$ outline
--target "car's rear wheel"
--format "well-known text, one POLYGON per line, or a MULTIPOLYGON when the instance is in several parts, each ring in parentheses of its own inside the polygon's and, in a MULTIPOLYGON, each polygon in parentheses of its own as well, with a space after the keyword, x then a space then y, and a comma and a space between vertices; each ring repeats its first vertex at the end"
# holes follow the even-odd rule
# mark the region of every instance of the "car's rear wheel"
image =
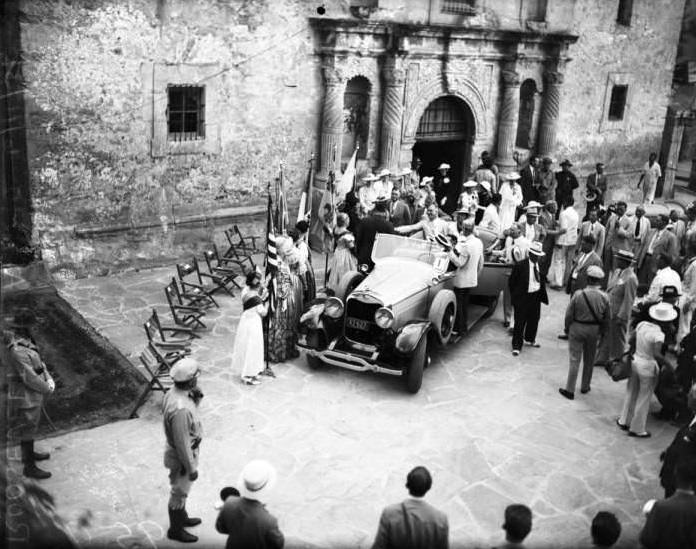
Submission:
POLYGON ((420 390, 422 383, 423 373, 427 360, 427 345, 428 337, 423 335, 412 356, 410 357, 405 375, 406 388, 410 393, 415 394, 420 390))
MULTIPOLYGON (((322 348, 322 338, 320 334, 315 331, 311 331, 307 336, 306 343, 307 341, 307 345, 313 349, 318 349, 322 348)), ((317 369, 322 366, 322 362, 320 358, 316 356, 313 356, 310 352, 306 352, 306 358, 308 366, 312 369, 317 369)))
POLYGON ((436 296, 431 304, 428 316, 433 328, 434 338, 440 346, 445 346, 448 342, 452 333, 456 316, 456 298, 453 291, 442 289, 436 296))
POLYGON ((336 294, 337 297, 345 303, 348 296, 362 281, 365 277, 363 274, 357 271, 348 271, 341 279, 336 294))

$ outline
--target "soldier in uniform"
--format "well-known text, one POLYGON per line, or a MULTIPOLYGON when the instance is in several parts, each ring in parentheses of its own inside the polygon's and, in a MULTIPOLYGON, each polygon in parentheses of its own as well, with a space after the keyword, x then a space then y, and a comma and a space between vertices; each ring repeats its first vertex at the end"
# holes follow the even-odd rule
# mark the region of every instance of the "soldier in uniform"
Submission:
POLYGON ((48 479, 52 474, 36 466, 36 461, 49 459, 49 454, 34 451, 34 439, 38 425, 45 395, 51 394, 55 388, 55 383, 39 354, 38 349, 31 335, 31 329, 36 323, 36 317, 30 308, 20 308, 8 323, 10 329, 3 334, 3 338, 8 347, 11 366, 9 381, 10 420, 9 439, 20 442, 24 476, 36 479, 48 479))
POLYGON ((187 357, 178 361, 171 369, 170 374, 175 386, 165 395, 163 406, 163 420, 166 443, 164 458, 164 465, 170 470, 169 475, 171 489, 168 507, 170 527, 167 533, 167 538, 183 542, 194 542, 199 539, 183 528, 201 524, 201 518, 189 518, 186 509, 186 500, 192 484, 198 477, 198 456, 202 433, 201 424, 198 415, 198 406, 203 394, 197 386, 199 367, 195 360, 187 357))

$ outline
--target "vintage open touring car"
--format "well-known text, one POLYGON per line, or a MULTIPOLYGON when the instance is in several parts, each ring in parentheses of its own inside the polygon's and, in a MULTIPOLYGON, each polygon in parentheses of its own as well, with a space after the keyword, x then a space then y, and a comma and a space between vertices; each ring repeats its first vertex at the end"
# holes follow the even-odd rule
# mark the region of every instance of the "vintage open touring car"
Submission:
MULTIPOLYGON (((429 353, 432 347, 446 345, 450 340, 456 315, 456 300, 453 288, 454 271, 449 270, 448 254, 439 243, 396 235, 378 234, 372 252, 375 267, 371 272, 353 271, 343 277, 336 295, 310 306, 302 317, 298 347, 305 351, 308 363, 313 369, 326 364, 358 371, 370 371, 403 377, 408 390, 415 394, 421 388, 423 373, 429 362, 429 353)), ((472 293, 468 319, 470 325, 493 312, 510 273, 510 267, 502 263, 485 262, 479 285, 472 293)))

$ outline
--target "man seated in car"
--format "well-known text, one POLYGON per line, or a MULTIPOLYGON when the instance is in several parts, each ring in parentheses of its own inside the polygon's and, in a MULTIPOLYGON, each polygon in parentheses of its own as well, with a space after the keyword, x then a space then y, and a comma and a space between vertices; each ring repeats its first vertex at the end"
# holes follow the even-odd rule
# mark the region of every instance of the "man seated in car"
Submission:
POLYGON ((426 208, 426 217, 414 224, 400 226, 395 228, 395 233, 409 235, 421 230, 423 235, 422 238, 426 240, 433 240, 438 233, 442 233, 447 234, 450 230, 448 222, 438 216, 438 208, 436 204, 432 203, 426 208))

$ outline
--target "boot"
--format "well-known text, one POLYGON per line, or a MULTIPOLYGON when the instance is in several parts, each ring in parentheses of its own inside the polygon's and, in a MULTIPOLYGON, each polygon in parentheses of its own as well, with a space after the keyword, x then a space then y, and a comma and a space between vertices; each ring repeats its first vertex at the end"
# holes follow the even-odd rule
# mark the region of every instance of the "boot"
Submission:
POLYGON ((170 509, 169 510, 170 527, 167 533, 167 538, 185 543, 192 543, 198 541, 198 537, 184 530, 184 520, 186 516, 184 509, 170 509))
POLYGON ((22 461, 24 465, 23 473, 26 477, 40 480, 51 478, 51 473, 38 468, 35 463, 33 446, 35 441, 31 440, 29 441, 22 441, 21 445, 22 461))
POLYGON ((202 522, 201 518, 193 517, 189 517, 185 508, 184 507, 183 513, 184 517, 183 526, 186 527, 193 527, 198 525, 202 523, 202 522))

